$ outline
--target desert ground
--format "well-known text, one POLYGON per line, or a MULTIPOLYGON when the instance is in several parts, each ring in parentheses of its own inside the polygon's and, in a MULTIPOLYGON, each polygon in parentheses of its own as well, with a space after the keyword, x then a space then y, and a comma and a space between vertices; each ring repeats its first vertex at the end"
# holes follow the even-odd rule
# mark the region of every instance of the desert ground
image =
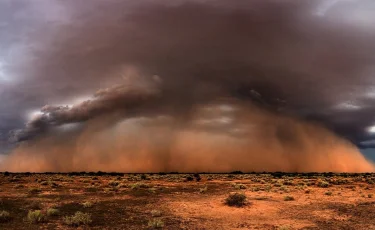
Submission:
POLYGON ((41 174, 23 173, 0 173, 0 229, 174 229, 287 229, 375 229, 375 201, 374 192, 375 174, 359 174, 309 173, 305 174, 289 173, 248 173, 235 172, 228 174, 192 174, 166 173, 148 174, 98 173, 45 173, 41 174))

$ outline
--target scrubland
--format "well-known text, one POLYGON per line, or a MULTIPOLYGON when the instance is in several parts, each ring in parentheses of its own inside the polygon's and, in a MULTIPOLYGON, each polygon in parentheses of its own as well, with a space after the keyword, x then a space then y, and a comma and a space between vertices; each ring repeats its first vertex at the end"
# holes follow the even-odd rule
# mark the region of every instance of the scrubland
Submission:
POLYGON ((0 229, 174 229, 284 229, 375 229, 375 203, 374 192, 375 174, 293 173, 249 173, 235 172, 227 174, 191 174, 169 173, 142 174, 104 173, 44 173, 40 174, 26 173, 6 173, 0 173, 0 229))

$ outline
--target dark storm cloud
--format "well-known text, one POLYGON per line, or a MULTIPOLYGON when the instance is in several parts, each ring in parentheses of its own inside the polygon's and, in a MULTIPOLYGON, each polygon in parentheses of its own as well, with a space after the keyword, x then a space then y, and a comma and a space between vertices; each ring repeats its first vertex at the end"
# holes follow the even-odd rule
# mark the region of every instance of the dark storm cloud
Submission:
POLYGON ((371 138, 365 131, 375 120, 374 100, 370 88, 374 86, 375 60, 375 30, 369 24, 375 20, 371 14, 365 14, 369 19, 355 21, 357 13, 375 5, 372 1, 335 1, 322 8, 321 1, 188 1, 89 1, 52 1, 32 4, 21 1, 17 5, 8 1, 2 2, 8 7, 6 19, 7 24, 0 37, 4 44, 13 44, 16 50, 12 52, 16 58, 26 54, 28 60, 9 62, 9 74, 14 74, 14 81, 5 82, 1 89, 2 97, 14 96, 2 106, 1 111, 9 111, 8 118, 48 104, 40 114, 27 123, 26 128, 11 132, 16 140, 24 140, 48 130, 50 126, 86 121, 97 116, 118 111, 135 116, 158 114, 186 115, 194 105, 225 97, 233 97, 243 101, 252 100, 279 108, 281 103, 284 112, 310 119, 319 120, 333 130, 357 143, 371 138), (113 97, 101 94, 72 107, 61 106, 78 97, 90 95, 99 88, 106 88, 116 83, 121 85, 129 76, 128 69, 136 69, 140 75, 157 85, 156 93, 143 90, 136 95, 123 91, 113 97), (25 26, 30 24, 31 29, 24 39, 25 26), (352 21, 346 21, 341 17, 352 14, 352 21), (21 40, 15 43, 12 34, 18 35, 21 40), (38 11, 36 5, 44 5, 44 11, 38 11), (155 83, 154 75, 159 76, 160 83, 155 83))

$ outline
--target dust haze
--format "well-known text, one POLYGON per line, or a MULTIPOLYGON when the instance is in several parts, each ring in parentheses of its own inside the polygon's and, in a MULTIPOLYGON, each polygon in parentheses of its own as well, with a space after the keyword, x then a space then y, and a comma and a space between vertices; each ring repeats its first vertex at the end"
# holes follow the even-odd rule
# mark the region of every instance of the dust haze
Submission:
POLYGON ((66 172, 75 171, 108 171, 131 172, 226 172, 238 170, 246 172, 257 171, 317 172, 369 172, 374 170, 373 164, 367 161, 353 144, 346 140, 339 137, 316 123, 311 123, 260 108, 256 105, 236 103, 231 100, 231 106, 220 104, 229 101, 222 101, 208 105, 196 105, 187 120, 185 116, 180 119, 170 116, 137 117, 124 119, 124 115, 119 112, 100 116, 90 120, 81 127, 72 126, 70 131, 60 131, 52 130, 53 134, 43 135, 30 142, 20 145, 6 160, 1 168, 10 171, 31 171, 35 172, 58 171, 66 172))
POLYGON ((167 1, 163 2, 135 1, 92 1, 89 5, 81 1, 49 2, 61 13, 54 17, 50 32, 44 33, 42 29, 35 29, 29 37, 37 49, 29 52, 32 57, 23 67, 29 77, 22 79, 21 83, 9 86, 9 90, 34 98, 32 102, 20 96, 18 102, 26 106, 37 105, 36 113, 29 116, 25 126, 9 131, 9 141, 18 146, 0 163, 0 171, 100 171, 143 172, 177 171, 182 172, 275 171, 300 172, 322 171, 341 172, 368 172, 374 170, 373 164, 362 156, 356 145, 370 138, 363 130, 373 123, 373 99, 367 93, 374 80, 366 72, 373 61, 375 33, 366 27, 357 27, 340 19, 340 11, 350 13, 349 6, 357 1, 334 1, 330 4, 322 6, 320 1, 255 1, 167 1), (330 9, 339 4, 339 8, 330 9))

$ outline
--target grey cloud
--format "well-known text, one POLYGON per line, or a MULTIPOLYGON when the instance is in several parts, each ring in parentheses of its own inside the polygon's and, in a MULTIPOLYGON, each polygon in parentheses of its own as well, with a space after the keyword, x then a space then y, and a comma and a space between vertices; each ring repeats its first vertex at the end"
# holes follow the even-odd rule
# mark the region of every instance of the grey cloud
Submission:
MULTIPOLYGON (((36 16, 32 21, 35 29, 27 41, 31 58, 18 69, 16 65, 12 67, 26 75, 14 84, 12 93, 19 98, 18 107, 41 107, 46 104, 50 105, 43 108, 41 117, 28 122, 25 129, 14 133, 18 141, 45 131, 49 126, 75 122, 83 122, 101 114, 125 110, 136 116, 146 114, 156 114, 189 115, 189 111, 197 104, 202 104, 222 98, 234 98, 244 101, 253 100, 279 108, 281 103, 283 112, 307 119, 318 120, 338 133, 357 143, 371 137, 364 133, 365 128, 373 123, 374 113, 372 107, 373 99, 366 98, 363 92, 375 84, 370 69, 375 63, 374 31, 336 21, 339 8, 350 14, 350 5, 358 6, 360 10, 375 4, 369 1, 345 1, 337 3, 325 12, 325 18, 314 14, 322 1, 195 1, 190 2, 123 1, 76 1, 70 0, 55 6, 52 2, 50 8, 65 10, 60 16, 52 18, 53 24, 49 26, 36 16), (159 75, 162 81, 156 88, 157 92, 136 95, 122 91, 124 69, 127 65, 137 69, 145 76, 159 75), (120 84, 119 88, 99 91, 94 98, 73 107, 55 106, 69 98, 92 94, 96 89, 109 87, 113 84, 120 84), (355 111, 344 111, 332 108, 343 102, 354 99, 366 105, 355 111), (47 26, 44 30, 40 25, 47 26)), ((18 23, 10 21, 12 31, 25 24, 21 16, 18 23)), ((21 112, 13 108, 12 114, 21 112)), ((11 38, 6 38, 7 43, 11 43, 11 38)), ((34 12, 33 8, 25 8, 34 12)), ((8 108, 13 102, 8 102, 8 108)))

